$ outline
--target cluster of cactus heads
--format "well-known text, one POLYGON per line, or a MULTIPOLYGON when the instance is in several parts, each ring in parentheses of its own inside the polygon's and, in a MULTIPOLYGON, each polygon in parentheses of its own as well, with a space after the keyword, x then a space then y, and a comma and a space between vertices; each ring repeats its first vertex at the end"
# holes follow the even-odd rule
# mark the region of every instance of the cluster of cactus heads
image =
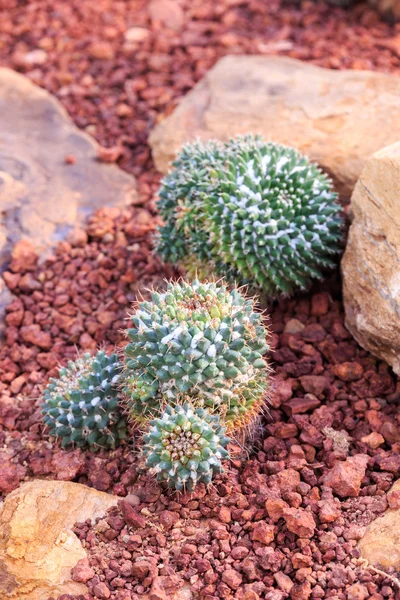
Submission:
MULTIPOLYGON (((143 455, 146 464, 169 488, 192 491, 199 482, 209 485, 214 474, 223 471, 222 461, 229 457, 228 444, 231 439, 241 445, 256 428, 268 395, 268 366, 264 357, 268 349, 268 332, 252 298, 246 298, 237 287, 196 279, 190 283, 183 281, 169 284, 164 292, 152 292, 151 299, 136 304, 127 333, 128 342, 120 356, 99 351, 95 356, 85 354, 61 369, 58 379, 51 379, 43 394, 42 415, 51 435, 60 438, 63 446, 114 448, 129 435, 129 424, 144 431, 143 455)), ((222 143, 212 141, 188 145, 181 152, 170 175, 163 180, 160 192, 160 212, 165 224, 159 230, 158 249, 163 258, 205 277, 220 273, 226 279, 260 290, 272 297, 307 287, 312 279, 320 279, 325 269, 334 266, 332 258, 339 251, 342 222, 339 205, 330 181, 317 166, 293 149, 265 142, 256 136, 245 136, 222 143)))
POLYGON ((198 482, 209 483, 214 473, 222 471, 222 461, 228 457, 227 445, 230 438, 242 442, 254 430, 265 402, 268 380, 268 367, 263 355, 269 349, 266 340, 268 333, 262 322, 262 315, 255 310, 253 299, 247 299, 236 289, 229 291, 226 286, 216 283, 201 283, 197 280, 192 283, 183 282, 169 283, 164 293, 153 292, 150 300, 139 302, 131 316, 132 327, 127 330, 128 342, 121 358, 100 351, 93 357, 86 354, 61 369, 58 379, 51 379, 44 393, 42 408, 43 418, 51 434, 61 439, 63 445, 114 447, 127 436, 127 421, 145 432, 143 451, 147 466, 153 469, 158 479, 172 488, 192 490, 198 482))
POLYGON ((119 359, 116 354, 107 355, 104 351, 98 351, 94 357, 86 353, 60 370, 59 377, 50 379, 49 383, 44 392, 44 400, 42 404, 42 411, 43 419, 49 429, 50 434, 61 439, 62 446, 66 447, 72 444, 78 447, 95 446, 113 449, 127 436, 127 427, 126 420, 119 406, 119 390, 118 386, 122 367, 119 359))
POLYGON ((266 364, 263 356, 268 349, 266 341, 267 331, 263 325, 260 313, 255 312, 253 300, 244 298, 238 290, 229 291, 225 286, 214 283, 201 283, 196 280, 190 284, 185 282, 169 284, 165 293, 153 293, 150 301, 140 303, 132 317, 134 328, 127 330, 130 342, 125 349, 125 391, 129 413, 134 421, 160 411, 160 403, 178 404, 190 399, 194 406, 203 407, 222 418, 230 434, 234 436, 237 431, 249 426, 258 415, 260 406, 264 400, 266 384, 266 364))
POLYGON ((151 429, 144 439, 144 453, 146 457, 146 464, 154 470, 158 481, 165 482, 169 488, 192 491, 199 482, 206 484, 210 483, 214 474, 223 471, 221 461, 229 456, 226 447, 230 439, 225 436, 225 430, 220 424, 218 416, 209 414, 206 410, 199 408, 195 409, 187 403, 182 406, 171 407, 167 406, 161 417, 151 421, 151 429))
POLYGON ((213 141, 186 145, 174 163, 174 169, 163 181, 160 191, 159 209, 165 224, 159 228, 158 252, 166 262, 178 263, 192 276, 194 268, 198 274, 208 276, 214 272, 240 284, 248 285, 270 297, 291 293, 296 289, 306 289, 313 279, 321 279, 325 271, 335 266, 334 255, 339 252, 342 235, 341 209, 329 178, 314 164, 294 149, 264 141, 256 135, 233 138, 224 144, 213 141))

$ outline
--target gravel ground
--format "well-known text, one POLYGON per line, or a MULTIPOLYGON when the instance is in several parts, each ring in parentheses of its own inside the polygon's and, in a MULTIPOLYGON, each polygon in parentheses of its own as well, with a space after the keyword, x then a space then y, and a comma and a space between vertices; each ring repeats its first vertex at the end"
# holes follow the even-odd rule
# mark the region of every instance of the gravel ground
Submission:
POLYGON ((5 339, 0 348, 0 494, 6 495, 22 481, 34 477, 78 481, 121 496, 120 506, 95 525, 81 524, 75 528, 89 552, 89 560, 75 568, 74 578, 89 585, 88 599, 138 600, 151 589, 151 600, 166 600, 180 587, 189 587, 205 600, 238 598, 243 600, 329 598, 356 600, 395 598, 398 587, 393 579, 361 567, 355 545, 367 523, 397 500, 385 494, 400 472, 400 420, 397 410, 400 388, 388 367, 360 349, 344 329, 339 274, 310 293, 270 306, 276 374, 272 404, 252 454, 245 460, 235 459, 207 493, 202 488, 193 496, 164 493, 143 470, 136 442, 110 453, 64 452, 47 436, 41 424, 37 401, 48 376, 56 374, 59 363, 101 343, 109 347, 125 343, 121 332, 130 303, 149 286, 163 286, 163 279, 176 275, 152 254, 152 233, 156 224, 155 198, 159 177, 152 165, 147 139, 150 130, 221 56, 229 53, 284 54, 332 68, 374 69, 393 72, 400 70, 400 27, 381 22, 373 11, 360 4, 348 11, 318 2, 284 2, 279 0, 163 1, 74 0, 69 2, 0 0, 0 63, 20 71, 58 96, 77 124, 95 136, 105 149, 102 159, 116 162, 138 177, 142 204, 127 210, 101 210, 92 217, 86 230, 78 231, 42 265, 30 245, 18 244, 4 279, 17 297, 7 309, 5 339))

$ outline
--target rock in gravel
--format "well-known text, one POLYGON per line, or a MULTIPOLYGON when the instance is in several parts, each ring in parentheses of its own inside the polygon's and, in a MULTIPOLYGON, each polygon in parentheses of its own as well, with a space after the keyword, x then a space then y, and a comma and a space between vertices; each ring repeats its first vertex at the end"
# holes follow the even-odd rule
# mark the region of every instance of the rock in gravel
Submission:
POLYGON ((95 210, 104 206, 126 206, 136 200, 136 184, 134 178, 114 165, 101 164, 97 159, 98 152, 96 142, 88 135, 79 130, 73 123, 60 103, 45 90, 33 84, 27 77, 5 68, 0 68, 0 206, 2 217, 0 228, 0 273, 9 257, 12 245, 22 238, 31 240, 35 247, 42 250, 65 238, 68 232, 95 210), (74 160, 65 160, 72 156, 74 160))
POLYGON ((192 139, 226 139, 233 135, 252 132, 261 134, 266 139, 296 147, 318 163, 333 176, 343 199, 347 202, 367 158, 382 147, 400 139, 400 123, 397 118, 400 89, 400 78, 388 74, 366 71, 325 69, 288 57, 232 55, 222 58, 181 102, 173 113, 156 127, 151 134, 150 141, 157 168, 165 173, 181 145, 192 139))
POLYGON ((333 492, 342 497, 357 497, 359 494, 362 480, 365 474, 369 458, 368 455, 360 454, 349 457, 344 461, 338 461, 328 473, 324 476, 324 484, 332 488, 333 492))
MULTIPOLYGON (((396 571, 400 571, 400 508, 393 509, 389 508, 384 514, 378 517, 367 526, 365 533, 359 543, 362 557, 368 560, 368 562, 374 566, 386 569, 393 566, 396 571)), ((400 480, 397 480, 388 494, 400 492, 400 480)))
POLYGON ((343 288, 346 319, 346 326, 362 347, 388 362, 397 374, 400 374, 400 202, 400 142, 381 150, 371 157, 365 166, 355 188, 351 202, 353 217, 345 253, 342 262, 343 288))
POLYGON ((6 596, 23 600, 46 600, 51 596, 57 597, 62 594, 86 594, 87 588, 83 582, 91 572, 84 560, 87 554, 72 529, 74 523, 101 517, 111 507, 117 504, 118 498, 95 490, 77 483, 35 480, 22 485, 7 496, 0 510, 0 580, 1 590, 6 596))

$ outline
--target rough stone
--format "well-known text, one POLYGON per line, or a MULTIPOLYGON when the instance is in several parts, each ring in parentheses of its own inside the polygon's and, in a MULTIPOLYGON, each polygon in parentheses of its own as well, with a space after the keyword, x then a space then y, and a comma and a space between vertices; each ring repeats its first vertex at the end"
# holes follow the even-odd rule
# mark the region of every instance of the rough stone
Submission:
POLYGON ((252 132, 260 134, 267 139, 296 147, 318 163, 333 176, 344 201, 348 200, 367 158, 382 147, 398 140, 400 136, 400 124, 397 118, 400 79, 394 76, 375 72, 347 70, 329 70, 286 57, 236 55, 222 58, 183 100, 174 112, 153 130, 150 140, 157 168, 165 173, 181 145, 191 140, 215 138, 226 139, 233 135, 252 132))
POLYGON ((359 494, 362 480, 364 476, 369 458, 368 455, 359 454, 349 457, 344 461, 338 461, 326 475, 324 478, 324 484, 332 488, 332 489, 339 497, 357 497, 359 494))
POLYGON ((346 326, 362 347, 388 362, 396 373, 400 374, 400 221, 400 143, 396 143, 376 153, 366 164, 352 196, 351 204, 353 216, 346 249, 342 262, 343 286, 346 326))
POLYGON ((78 576, 74 582, 72 571, 79 561, 86 558, 86 553, 77 537, 72 530, 74 523, 96 518, 102 516, 111 507, 117 504, 118 498, 75 483, 37 480, 23 485, 8 495, 0 510, 0 574, 1 590, 7 598, 21 600, 46 600, 52 596, 57 597, 62 594, 86 594, 87 588, 78 576))
MULTIPOLYGON (((371 565, 385 569, 392 567, 398 572, 400 569, 400 508, 393 509, 388 508, 385 513, 374 520, 367 526, 365 533, 358 545, 363 558, 367 559, 371 565)), ((396 494, 400 492, 400 480, 396 480, 389 493, 396 494)))
POLYGON ((98 147, 94 140, 75 126, 60 103, 46 91, 32 83, 28 78, 7 68, 0 68, 0 207, 3 218, 0 227, 0 272, 4 270, 4 266, 9 259, 12 246, 22 238, 30 240, 39 251, 44 250, 65 238, 70 230, 84 220, 93 211, 103 206, 125 206, 137 200, 135 179, 114 165, 100 164, 97 159, 98 147), (74 156, 74 162, 64 160, 67 156, 74 156))

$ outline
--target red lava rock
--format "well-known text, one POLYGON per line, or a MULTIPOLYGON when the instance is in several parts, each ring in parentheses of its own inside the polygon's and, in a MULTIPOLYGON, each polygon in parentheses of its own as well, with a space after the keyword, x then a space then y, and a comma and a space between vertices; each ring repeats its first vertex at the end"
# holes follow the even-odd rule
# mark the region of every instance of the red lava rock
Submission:
POLYGON ((272 402, 274 406, 278 408, 282 403, 286 403, 292 396, 293 393, 292 388, 292 380, 288 379, 284 380, 276 379, 272 382, 271 388, 272 390, 272 402))
POLYGON ((337 462, 324 478, 324 484, 332 488, 332 489, 339 497, 355 497, 359 495, 362 480, 365 474, 366 468, 369 460, 367 455, 359 454, 348 458, 344 461, 337 462))
POLYGON ((294 600, 308 600, 312 592, 312 590, 311 585, 309 581, 304 581, 306 582, 299 584, 301 585, 295 585, 292 589, 290 594, 290 598, 294 600))
POLYGON ((253 541, 258 541, 266 545, 271 543, 274 539, 274 526, 268 524, 263 521, 258 521, 260 522, 255 523, 251 536, 253 541))
POLYGON ((302 339, 309 342, 321 342, 326 336, 326 331, 320 324, 314 323, 305 327, 301 333, 302 339))
POLYGON ((312 394, 307 394, 301 398, 294 398, 284 403, 282 407, 285 412, 289 415, 300 414, 307 412, 316 408, 321 404, 320 400, 312 394))
POLYGON ((154 577, 150 592, 150 600, 168 600, 173 597, 178 588, 180 584, 180 579, 176 574, 171 576, 158 576, 154 577))
POLYGON ((231 557, 235 560, 241 560, 245 558, 249 553, 249 549, 247 547, 243 546, 237 546, 232 549, 231 553, 231 557))
POLYGON ((222 581, 228 585, 232 590, 236 590, 241 585, 242 581, 242 577, 238 571, 232 569, 228 569, 222 572, 222 581))
POLYGON ((309 567, 312 563, 313 561, 311 556, 308 556, 298 552, 293 555, 292 560, 291 558, 293 568, 296 569, 304 568, 309 567))
POLYGON ((302 537, 310 538, 314 533, 316 525, 315 521, 312 515, 312 513, 300 508, 289 508, 284 511, 283 517, 286 523, 288 530, 296 534, 297 536, 302 537))
POLYGON ((22 239, 15 244, 13 248, 9 268, 14 273, 18 273, 32 271, 35 269, 38 261, 38 255, 32 243, 28 240, 22 239))
POLYGON ((137 560, 132 566, 132 574, 133 576, 141 581, 147 577, 151 569, 150 565, 144 560, 137 560))
POLYGON ((93 568, 89 566, 89 562, 87 558, 82 558, 84 559, 79 560, 71 572, 73 581, 81 583, 86 583, 95 576, 95 572, 93 568))
POLYGON ((100 582, 93 587, 93 592, 94 596, 100 600, 108 600, 111 596, 111 592, 110 590, 105 583, 101 582, 100 582))
POLYGON ((281 571, 278 572, 274 574, 274 578, 280 590, 289 594, 294 584, 290 578, 285 574, 281 571))
POLYGON ((34 324, 21 327, 20 332, 21 336, 24 341, 40 347, 41 348, 46 350, 50 349, 52 345, 52 341, 50 333, 42 331, 39 325, 34 324))
POLYGON ((340 364, 331 366, 332 371, 337 377, 343 381, 355 381, 360 379, 363 375, 364 371, 362 365, 356 362, 347 362, 340 364))
POLYGON ((306 392, 314 395, 315 396, 320 396, 327 389, 329 385, 329 381, 327 377, 314 375, 306 375, 301 377, 300 376, 300 381, 303 388, 306 392))
POLYGON ((322 316, 328 313, 329 307, 329 298, 327 293, 320 293, 312 296, 311 301, 311 314, 314 316, 322 316))
POLYGON ((279 498, 270 498, 266 500, 265 505, 268 514, 271 519, 276 522, 283 516, 284 512, 288 507, 287 503, 283 500, 279 498))
POLYGON ((141 529, 145 528, 146 524, 146 518, 142 515, 136 511, 134 509, 131 505, 124 500, 119 501, 119 505, 122 511, 123 516, 127 524, 135 528, 139 528, 141 529))
POLYGON ((57 480, 71 481, 75 479, 80 472, 84 469, 86 462, 86 458, 80 449, 77 449, 71 452, 60 451, 53 455, 52 464, 53 472, 57 474, 56 476, 57 480))
POLYGON ((355 583, 349 587, 347 591, 347 599, 350 600, 366 600, 367 598, 371 598, 368 589, 365 585, 359 583, 355 583))
POLYGON ((384 471, 388 471, 392 473, 397 473, 400 469, 400 454, 395 454, 387 456, 381 456, 377 457, 376 461, 379 465, 380 469, 384 471))
POLYGON ((321 523, 331 523, 337 520, 341 516, 341 512, 340 507, 336 505, 332 498, 332 500, 323 500, 319 502, 319 516, 321 523))
POLYGON ((288 492, 295 491, 300 483, 300 475, 296 470, 292 469, 284 469, 277 474, 277 478, 279 487, 282 493, 286 493, 288 492))
POLYGON ((393 444, 400 441, 400 429, 395 424, 388 422, 384 422, 380 428, 379 431, 384 438, 389 444, 393 444))
POLYGON ((0 452, 0 494, 7 493, 12 491, 18 487, 20 482, 26 474, 26 470, 23 466, 16 463, 11 462, 11 458, 7 454, 0 452))
POLYGON ((160 523, 163 527, 164 529, 168 530, 174 527, 180 518, 179 513, 166 510, 160 513, 160 518, 159 516, 160 523))
POLYGON ((275 433, 275 437, 279 439, 288 439, 296 436, 298 432, 298 429, 296 425, 292 423, 283 423, 276 428, 275 433))
POLYGON ((75 156, 73 155, 66 155, 64 160, 65 164, 69 165, 73 165, 76 164, 77 160, 75 156))

